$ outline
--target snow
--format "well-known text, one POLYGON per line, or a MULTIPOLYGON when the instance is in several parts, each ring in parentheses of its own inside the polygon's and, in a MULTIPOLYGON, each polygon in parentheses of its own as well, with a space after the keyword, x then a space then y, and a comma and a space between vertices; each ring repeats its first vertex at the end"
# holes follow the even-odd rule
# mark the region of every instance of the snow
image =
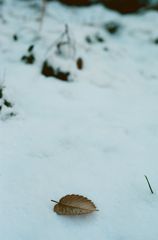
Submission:
POLYGON ((158 176, 157 172, 158 166, 157 158, 158 154, 158 77, 157 66, 158 46, 153 41, 157 37, 158 13, 153 11, 142 14, 123 16, 106 9, 99 5, 86 8, 71 8, 55 3, 49 3, 41 29, 38 21, 40 14, 38 8, 32 7, 31 2, 7 0, 1 8, 0 31, 0 67, 1 85, 5 86, 3 96, 13 103, 13 109, 2 109, 0 115, 0 240, 53 240, 73 239, 110 240, 157 240, 158 233, 157 222, 158 203, 157 190, 158 176), (85 216, 69 217, 58 216, 52 211, 53 205, 50 200, 58 200, 63 196, 71 193, 83 195, 93 200, 100 212, 85 216), (73 81, 64 82, 54 78, 47 78, 40 73, 42 64, 46 57, 53 64, 71 72, 73 81), (69 25, 69 32, 72 44, 68 48, 62 57, 56 55, 56 43, 65 29, 65 24, 69 25), (31 65, 26 64, 20 60, 31 44, 35 44, 34 52, 36 59, 35 63, 31 65), (116 34, 110 34, 102 27, 109 21, 119 22, 120 28, 116 34), (95 41, 91 44, 86 43, 85 38, 89 34, 93 39, 96 33, 105 40, 102 44, 95 41), (82 57, 84 61, 84 70, 77 70, 75 62, 78 57, 82 57), (154 191, 152 196, 144 176, 148 176, 154 191), (14 112, 16 116, 6 117, 8 111, 14 112), (71 49, 72 45, 76 47, 74 54, 68 54, 71 49), (12 41, 15 33, 18 37, 18 41, 12 41))

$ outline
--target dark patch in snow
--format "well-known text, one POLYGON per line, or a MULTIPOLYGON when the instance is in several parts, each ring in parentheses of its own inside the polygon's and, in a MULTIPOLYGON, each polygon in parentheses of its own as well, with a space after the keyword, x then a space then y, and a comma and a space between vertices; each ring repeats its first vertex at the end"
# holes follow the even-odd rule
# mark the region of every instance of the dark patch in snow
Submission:
POLYGON ((98 34, 97 35, 96 33, 95 38, 95 39, 98 40, 96 41, 101 43, 105 41, 103 37, 98 34))
POLYGON ((157 44, 158 44, 158 38, 156 38, 155 40, 154 38, 154 43, 157 44))
POLYGON ((17 115, 16 114, 15 112, 12 112, 8 114, 9 117, 13 117, 17 115))
POLYGON ((33 51, 34 49, 34 45, 33 44, 28 47, 28 51, 29 53, 33 51))
POLYGON ((27 64, 33 64, 35 61, 35 57, 33 53, 30 53, 32 54, 22 56, 21 60, 27 64))
POLYGON ((84 66, 84 63, 82 58, 78 58, 76 61, 76 65, 79 70, 82 70, 84 66))
POLYGON ((4 86, 0 86, 0 101, 1 99, 0 104, 0 110, 1 120, 5 120, 9 118, 10 117, 12 117, 16 115, 16 113, 12 111, 11 110, 11 113, 9 109, 11 108, 12 110, 13 104, 5 98, 4 99, 4 95, 5 95, 3 91, 5 87, 4 86), (6 109, 8 109, 7 112, 6 111, 5 113, 6 109), (4 108, 4 113, 3 111, 4 108))
POLYGON ((104 29, 110 33, 111 34, 115 34, 117 31, 118 33, 118 31, 120 27, 121 26, 117 23, 112 21, 110 22, 109 22, 104 25, 104 29))
POLYGON ((18 41, 18 37, 17 34, 14 34, 13 36, 13 40, 16 41, 18 41))
POLYGON ((59 69, 61 68, 56 68, 56 69, 52 66, 46 61, 45 60, 42 67, 42 71, 41 72, 44 76, 49 77, 54 77, 60 80, 65 81, 69 81, 70 72, 66 72, 59 69))
POLYGON ((12 103, 5 99, 4 100, 4 105, 9 108, 11 108, 13 106, 12 103))
POLYGON ((101 34, 96 33, 95 35, 91 36, 88 35, 88 37, 87 35, 85 39, 88 44, 101 43, 105 42, 105 39, 101 36, 99 35, 101 34))
POLYGON ((93 42, 90 36, 86 36, 86 38, 85 39, 87 43, 92 44, 93 42))
POLYGON ((14 112, 9 112, 11 113, 7 113, 1 117, 1 120, 5 121, 11 118, 16 116, 17 114, 14 112))
POLYGON ((3 98, 3 87, 0 86, 0 99, 3 98))

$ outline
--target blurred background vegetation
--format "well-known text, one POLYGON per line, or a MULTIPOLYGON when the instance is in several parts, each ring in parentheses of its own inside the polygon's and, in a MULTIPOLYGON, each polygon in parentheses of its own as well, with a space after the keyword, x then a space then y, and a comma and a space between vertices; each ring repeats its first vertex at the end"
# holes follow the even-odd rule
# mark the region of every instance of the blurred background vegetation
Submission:
MULTIPOLYGON (((137 11, 141 9, 153 9, 158 10, 158 0, 58 0, 61 2, 68 5, 75 6, 85 6, 100 3, 104 4, 107 7, 111 9, 115 10, 124 14, 128 13, 132 13, 137 11)), ((55 1, 53 0, 42 0, 45 1, 55 1)))
MULTIPOLYGON (((119 12, 123 14, 132 13, 134 13, 141 9, 145 10, 152 9, 158 11, 158 0, 18 0, 21 1, 28 1, 45 2, 58 1, 70 6, 87 6, 100 3, 106 6, 106 7, 119 12)), ((7 0, 0 0, 0 4, 1 3, 7 0)))

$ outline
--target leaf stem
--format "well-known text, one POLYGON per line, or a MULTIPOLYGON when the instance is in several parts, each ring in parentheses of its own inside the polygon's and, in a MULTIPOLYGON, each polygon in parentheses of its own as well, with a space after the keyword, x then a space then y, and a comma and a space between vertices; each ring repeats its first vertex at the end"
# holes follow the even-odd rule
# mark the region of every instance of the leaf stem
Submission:
POLYGON ((58 202, 54 200, 50 200, 53 202, 58 203, 58 202))
POLYGON ((147 176, 145 175, 144 175, 148 184, 149 188, 151 192, 151 194, 154 194, 154 192, 149 181, 147 176))

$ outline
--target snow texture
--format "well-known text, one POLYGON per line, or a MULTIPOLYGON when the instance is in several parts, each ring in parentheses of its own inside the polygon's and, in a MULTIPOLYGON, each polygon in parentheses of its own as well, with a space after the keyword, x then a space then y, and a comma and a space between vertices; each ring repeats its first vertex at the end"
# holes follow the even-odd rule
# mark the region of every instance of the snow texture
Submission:
POLYGON ((57 3, 49 2, 42 24, 40 20, 39 2, 28 1, 8 0, 0 8, 0 85, 4 85, 4 95, 12 102, 15 115, 6 119, 6 110, 0 111, 0 240, 81 240, 85 239, 96 240, 157 240, 158 236, 157 222, 158 218, 158 107, 158 66, 157 62, 158 52, 158 46, 155 41, 158 36, 158 13, 153 11, 135 15, 122 16, 99 5, 85 8, 70 8, 57 3), (63 196, 71 193, 84 195, 94 201, 99 211, 90 215, 78 217, 64 217, 56 215, 53 211, 53 204, 50 199, 58 200, 63 196), (71 72, 71 81, 65 82, 52 77, 47 78, 41 74, 42 65, 45 60, 49 60, 50 64, 65 71, 71 72), (67 24, 70 39, 66 45, 62 47, 61 54, 57 53, 57 45, 61 40, 67 24), (27 48, 33 44, 33 53, 36 61, 32 64, 27 64, 21 60, 22 56, 29 54, 27 48), (111 34, 106 29, 107 23, 111 22, 119 24, 118 32, 111 34), (84 65, 82 70, 77 70, 76 61, 79 57, 83 59, 84 65), (148 177, 155 193, 151 194, 144 175, 148 177), (90 43, 86 41, 87 37, 91 38, 90 43))

